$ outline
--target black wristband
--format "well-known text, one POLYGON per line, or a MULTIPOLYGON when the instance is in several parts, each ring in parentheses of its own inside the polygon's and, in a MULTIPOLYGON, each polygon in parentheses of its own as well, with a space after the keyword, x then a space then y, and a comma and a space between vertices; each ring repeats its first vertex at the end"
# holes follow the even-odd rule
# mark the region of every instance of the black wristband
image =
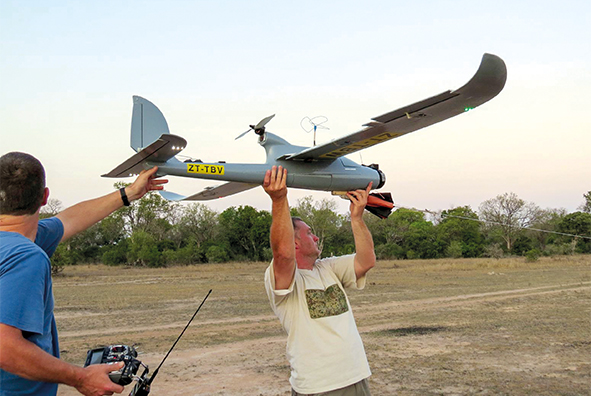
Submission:
POLYGON ((123 201, 124 206, 130 206, 130 203, 126 194, 125 189, 126 188, 122 188, 118 191, 120 191, 122 201, 123 201))

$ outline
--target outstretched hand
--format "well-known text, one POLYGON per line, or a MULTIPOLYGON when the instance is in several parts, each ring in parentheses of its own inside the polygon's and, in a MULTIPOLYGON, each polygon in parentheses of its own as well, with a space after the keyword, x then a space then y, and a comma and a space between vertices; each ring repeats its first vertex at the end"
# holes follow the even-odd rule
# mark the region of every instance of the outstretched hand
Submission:
POLYGON ((273 201, 279 200, 287 196, 287 188, 286 184, 287 178, 287 170, 281 166, 272 166, 272 168, 266 171, 265 177, 263 183, 263 187, 266 193, 270 196, 273 201))
POLYGON ((347 192, 347 197, 351 202, 350 207, 351 219, 361 219, 364 211, 373 182, 370 182, 365 190, 361 189, 347 192))
POLYGON ((142 171, 134 182, 126 188, 126 192, 128 197, 131 201, 139 199, 144 196, 147 192, 157 190, 163 190, 164 187, 161 185, 168 183, 168 179, 154 179, 156 173, 158 169, 156 166, 150 169, 142 171))

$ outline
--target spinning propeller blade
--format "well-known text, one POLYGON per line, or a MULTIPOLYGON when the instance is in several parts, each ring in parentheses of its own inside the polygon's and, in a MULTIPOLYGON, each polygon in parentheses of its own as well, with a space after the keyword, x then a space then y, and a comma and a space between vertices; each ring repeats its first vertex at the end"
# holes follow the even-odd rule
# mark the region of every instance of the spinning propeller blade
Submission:
POLYGON ((256 131, 260 129, 264 129, 264 126, 276 115, 274 114, 272 115, 267 117, 261 120, 253 129, 256 131))
POLYGON ((274 114, 272 115, 267 117, 258 122, 256 125, 250 125, 250 129, 249 129, 241 134, 237 137, 235 139, 236 141, 252 130, 256 133, 256 134, 261 135, 265 132, 265 125, 276 115, 274 114))
POLYGON ((240 139, 242 137, 249 132, 250 132, 251 129, 248 129, 248 130, 242 133, 237 137, 234 139, 236 140, 240 139))

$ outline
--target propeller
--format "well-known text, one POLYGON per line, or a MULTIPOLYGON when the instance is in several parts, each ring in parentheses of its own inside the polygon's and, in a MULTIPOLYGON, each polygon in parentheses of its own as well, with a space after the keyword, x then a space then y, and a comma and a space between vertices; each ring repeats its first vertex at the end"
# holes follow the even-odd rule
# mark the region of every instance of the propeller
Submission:
POLYGON ((260 121, 255 125, 250 125, 250 129, 249 129, 241 134, 237 137, 235 139, 236 141, 252 130, 258 135, 263 135, 265 131, 265 125, 276 115, 274 114, 265 118, 260 121))

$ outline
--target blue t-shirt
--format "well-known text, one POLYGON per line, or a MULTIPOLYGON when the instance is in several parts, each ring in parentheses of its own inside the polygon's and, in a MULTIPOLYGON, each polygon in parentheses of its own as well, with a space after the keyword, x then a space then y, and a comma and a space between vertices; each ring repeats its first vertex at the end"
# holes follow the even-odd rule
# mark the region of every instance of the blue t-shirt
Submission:
MULTIPOLYGON (((62 222, 55 218, 40 220, 35 243, 20 234, 12 232, 0 232, 0 323, 12 326, 22 330, 24 338, 35 344, 48 353, 59 358, 59 349, 56 324, 53 312, 54 304, 52 286, 50 259, 63 235, 64 230, 62 222)), ((28 380, 0 369, 0 396, 33 395, 56 395, 58 384, 28 380)))

